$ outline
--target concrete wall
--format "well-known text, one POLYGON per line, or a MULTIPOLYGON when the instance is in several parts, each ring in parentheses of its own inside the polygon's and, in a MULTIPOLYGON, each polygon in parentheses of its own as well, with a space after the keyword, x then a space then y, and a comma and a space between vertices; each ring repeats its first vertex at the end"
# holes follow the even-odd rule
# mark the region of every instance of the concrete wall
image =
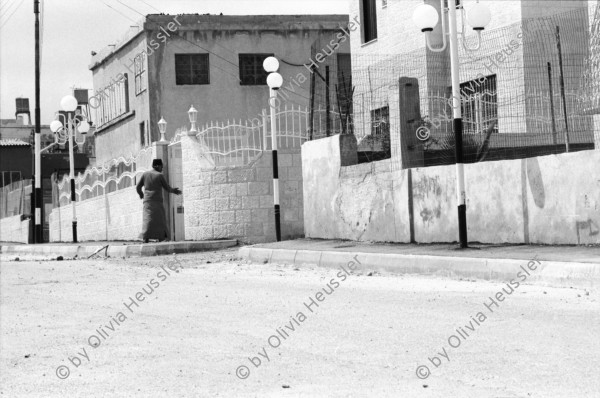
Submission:
MULTIPOLYGON (((132 178, 132 187, 123 187, 113 192, 108 192, 117 188, 116 178, 123 175, 112 172, 98 178, 101 184, 94 197, 87 189, 82 191, 87 194, 79 194, 77 205, 78 240, 82 241, 125 240, 141 240, 143 205, 137 194, 135 187, 136 178, 132 178)), ((64 193, 69 192, 68 181, 61 196, 61 207, 53 208, 49 216, 49 241, 72 241, 72 208, 70 202, 70 196, 65 198, 64 193)), ((164 165, 163 174, 168 183, 171 175, 175 175, 181 172, 176 164, 171 165, 170 158, 168 152, 171 147, 165 142, 153 142, 150 151, 144 151, 136 156, 136 171, 150 170, 153 159, 161 159, 164 165)), ((171 194, 163 193, 167 225, 172 226, 172 213, 169 209, 171 198, 171 194)), ((92 185, 97 181, 89 177, 84 183, 75 181, 78 191, 86 184, 92 185)), ((128 177, 120 183, 131 181, 128 177)))
POLYGON ((8 242, 29 243, 29 226, 30 222, 29 219, 22 220, 21 214, 16 216, 8 217, 0 219, 0 242, 8 242))
MULTIPOLYGON (((341 135, 305 143, 302 147, 302 164, 304 188, 305 237, 373 241, 407 242, 411 240, 411 211, 413 220, 414 239, 418 242, 452 242, 458 240, 455 177, 455 166, 447 166, 399 170, 392 168, 390 160, 342 167, 345 139, 341 135), (411 197, 413 205, 409 207, 411 197)), ((468 240, 489 243, 582 244, 600 243, 600 151, 581 152, 526 159, 478 163, 465 165, 467 197, 468 240)))
MULTIPOLYGON (((195 137, 191 136, 182 136, 183 191, 185 207, 185 232, 186 240, 197 240, 227 238, 234 238, 247 243, 275 241, 272 171, 272 151, 264 151, 256 160, 245 167, 213 167, 202 151, 195 137)), ((282 239, 290 239, 303 236, 304 230, 303 214, 301 160, 299 149, 280 149, 278 153, 282 239)))
MULTIPOLYGON (((140 240, 142 231, 142 202, 136 192, 135 187, 128 188, 77 203, 78 241, 129 240, 140 240)), ((72 209, 71 204, 53 209, 50 215, 50 242, 67 242, 72 241, 72 209)))

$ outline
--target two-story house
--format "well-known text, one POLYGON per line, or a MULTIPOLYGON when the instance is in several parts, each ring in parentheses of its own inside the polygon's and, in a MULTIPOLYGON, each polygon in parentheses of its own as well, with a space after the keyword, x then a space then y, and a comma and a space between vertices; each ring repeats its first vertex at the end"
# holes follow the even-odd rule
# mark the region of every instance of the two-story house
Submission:
MULTIPOLYGON (((348 15, 270 15, 236 16, 186 14, 182 15, 150 15, 122 41, 93 56, 90 68, 93 73, 94 92, 89 101, 90 107, 96 109, 96 164, 101 165, 117 157, 136 153, 142 148, 159 139, 158 121, 163 117, 168 123, 167 139, 171 139, 178 128, 189 125, 187 112, 192 104, 198 111, 198 124, 227 119, 248 120, 261 113, 268 105, 269 93, 262 61, 272 54, 280 60, 280 72, 284 79, 283 97, 289 104, 309 106, 310 79, 306 78, 309 73, 306 67, 311 57, 311 47, 315 42, 325 40, 347 28, 348 15)), ((349 53, 349 40, 338 50, 349 53)))

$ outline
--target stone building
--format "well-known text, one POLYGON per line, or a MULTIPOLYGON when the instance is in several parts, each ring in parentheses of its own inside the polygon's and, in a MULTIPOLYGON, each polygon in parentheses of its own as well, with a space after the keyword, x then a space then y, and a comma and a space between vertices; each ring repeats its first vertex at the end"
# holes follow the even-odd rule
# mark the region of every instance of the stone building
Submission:
MULTIPOLYGON (((557 153, 553 145, 565 145, 565 118, 561 101, 567 102, 566 110, 570 131, 570 149, 589 149, 594 147, 594 117, 589 113, 582 118, 580 95, 585 85, 580 77, 589 72, 593 38, 591 33, 597 1, 579 0, 556 0, 534 1, 517 0, 513 1, 480 1, 490 9, 492 19, 481 35, 481 45, 477 50, 477 35, 465 21, 465 42, 459 37, 460 78, 466 134, 476 134, 493 127, 491 147, 518 157, 525 155, 525 147, 545 153, 557 153), (564 82, 565 98, 561 98, 561 86, 564 82), (558 41, 561 48, 562 66, 558 51, 558 41), (554 109, 550 108, 552 92, 554 109), (557 28, 561 39, 557 40, 557 28)), ((452 131, 452 112, 446 100, 450 94, 450 67, 449 48, 438 53, 426 49, 425 36, 412 20, 415 8, 424 3, 433 6, 441 16, 440 0, 409 0, 400 2, 381 0, 350 0, 350 25, 361 24, 351 35, 352 75, 355 86, 354 99, 355 113, 354 118, 360 150, 362 138, 377 133, 379 121, 388 125, 387 134, 392 134, 392 152, 399 167, 415 167, 427 165, 427 153, 415 148, 423 145, 415 136, 415 131, 424 124, 428 125, 433 136, 439 139, 452 131), (400 108, 410 107, 399 102, 402 95, 419 104, 414 114, 400 115, 400 108), (398 86, 412 86, 411 90, 401 93, 398 86), (410 79, 399 83, 400 78, 410 79)), ((430 34, 430 45, 434 48, 441 48, 443 40, 441 20, 430 34)), ((475 0, 460 0, 466 11, 475 4, 475 0)), ((462 28, 461 10, 457 10, 459 36, 462 28)), ((600 126, 600 119, 595 116, 596 126, 600 126)))
MULTIPOLYGON (((466 43, 459 38, 461 104, 464 124, 463 147, 467 158, 468 142, 482 143, 489 132, 485 159, 472 159, 464 165, 468 238, 470 242, 544 244, 598 244, 600 220, 600 150, 600 72, 598 68, 600 31, 600 2, 586 0, 552 1, 529 1, 481 0, 491 11, 492 21, 481 34, 481 46, 477 49, 477 35, 466 26, 466 43)), ((457 192, 457 171, 453 165, 452 112, 449 108, 450 64, 448 49, 439 53, 426 49, 425 36, 412 20, 414 8, 424 3, 432 5, 440 13, 440 0, 350 0, 352 75, 354 87, 354 135, 338 135, 308 142, 302 146, 302 178, 304 197, 304 225, 307 238, 394 242, 456 242, 458 237, 457 192), (385 159, 361 157, 369 137, 388 134, 392 149, 385 159), (432 158, 431 154, 442 153, 449 148, 449 158, 432 158)), ((430 46, 442 48, 442 30, 439 22, 431 34, 430 46)), ((460 0, 467 10, 475 4, 475 0, 460 0)), ((459 33, 463 25, 457 9, 459 33)))
MULTIPOLYGON (((246 242, 261 242, 275 239, 273 192, 273 172, 266 119, 269 95, 263 61, 267 56, 276 56, 284 83, 279 91, 280 125, 285 127, 290 121, 290 131, 279 131, 279 167, 282 235, 283 239, 303 236, 300 142, 307 137, 312 78, 317 75, 308 69, 314 61, 324 76, 327 69, 333 69, 330 86, 337 85, 335 70, 349 71, 348 15, 266 15, 246 16, 196 15, 148 15, 119 42, 93 55, 90 67, 93 73, 94 92, 89 101, 96 127, 95 140, 96 166, 76 179, 80 240, 138 239, 141 228, 141 207, 133 186, 138 175, 148 169, 152 158, 161 158, 165 164, 164 173, 171 185, 183 188, 183 196, 168 195, 165 199, 165 209, 171 240, 191 240, 233 238, 246 242), (197 109, 197 127, 218 122, 209 134, 192 132, 178 135, 175 141, 167 145, 178 133, 190 128, 188 111, 191 104, 197 109), (167 121, 166 141, 161 140, 158 123, 162 117, 167 121), (327 44, 327 64, 314 53, 327 44)), ((70 236, 69 221, 64 206, 53 209, 51 217, 51 241, 61 241, 70 236)), ((67 184, 65 179, 56 186, 61 205, 67 203, 67 184)), ((331 90, 329 98, 334 111, 336 92, 331 90)))
MULTIPOLYGON (((185 14, 187 15, 147 15, 140 26, 130 31, 120 43, 113 45, 93 56, 90 68, 93 73, 94 94, 90 99, 90 107, 96 108, 96 163, 101 165, 114 158, 137 152, 159 138, 158 121, 163 117, 168 123, 167 139, 171 139, 177 129, 189 124, 187 112, 192 103, 198 111, 198 123, 231 119, 247 120, 261 113, 268 105, 268 94, 262 62, 269 54, 280 58, 280 72, 287 83, 302 73, 308 73, 303 65, 310 59, 312 43, 340 31, 340 27, 347 26, 347 15, 270 15, 236 16, 185 14)), ((309 104, 309 79, 295 79, 297 86, 286 92, 289 103, 304 106, 309 104)))

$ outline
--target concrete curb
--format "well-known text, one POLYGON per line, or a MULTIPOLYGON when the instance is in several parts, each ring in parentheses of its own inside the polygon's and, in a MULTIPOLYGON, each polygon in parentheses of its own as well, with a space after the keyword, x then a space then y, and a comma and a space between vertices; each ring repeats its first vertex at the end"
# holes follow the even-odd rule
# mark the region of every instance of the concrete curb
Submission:
POLYGON ((239 249, 240 256, 251 261, 261 263, 283 263, 297 265, 310 264, 332 268, 338 268, 358 259, 358 268, 362 271, 382 271, 400 274, 414 274, 438 276, 456 279, 460 278, 477 279, 504 282, 523 280, 516 274, 522 272, 526 277, 525 283, 531 283, 559 287, 598 288, 600 284, 600 263, 567 262, 539 260, 540 264, 531 263, 532 270, 527 268, 530 260, 441 256, 354 252, 274 249, 246 246, 239 249), (526 275, 524 270, 528 271, 530 275, 526 275))
MULTIPOLYGON (((222 249, 235 246, 238 244, 237 240, 217 240, 213 241, 199 241, 169 242, 153 244, 138 244, 122 245, 110 244, 82 245, 0 245, 0 253, 6 255, 28 255, 48 257, 55 257, 62 256, 66 258, 72 258, 76 256, 79 258, 87 258, 99 250, 107 246, 106 255, 113 257, 138 257, 164 255, 176 253, 187 253, 222 249)), ((103 255, 105 250, 101 250, 98 255, 103 255)))

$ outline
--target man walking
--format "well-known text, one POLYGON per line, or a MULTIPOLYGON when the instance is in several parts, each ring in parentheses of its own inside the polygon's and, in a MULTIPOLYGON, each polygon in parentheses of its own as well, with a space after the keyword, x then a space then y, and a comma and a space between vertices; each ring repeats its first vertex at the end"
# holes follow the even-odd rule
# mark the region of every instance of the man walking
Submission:
POLYGON ((149 239, 158 239, 160 242, 166 240, 168 233, 165 210, 164 211, 162 191, 164 189, 170 193, 179 195, 183 192, 178 188, 171 188, 166 181, 162 173, 163 167, 162 159, 154 159, 152 165, 153 169, 143 173, 136 186, 136 190, 143 202, 143 230, 142 234, 144 243, 148 243, 149 239))

